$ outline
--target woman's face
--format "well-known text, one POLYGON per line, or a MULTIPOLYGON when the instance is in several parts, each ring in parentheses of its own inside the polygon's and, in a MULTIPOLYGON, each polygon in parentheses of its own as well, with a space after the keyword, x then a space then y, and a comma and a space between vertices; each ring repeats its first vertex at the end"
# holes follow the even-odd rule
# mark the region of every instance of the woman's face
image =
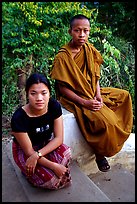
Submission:
POLYGON ((43 83, 39 83, 37 84, 33 84, 30 88, 28 92, 28 95, 29 103, 31 106, 32 107, 37 110, 41 110, 45 109, 46 106, 47 108, 50 96, 49 90, 47 86, 43 83))

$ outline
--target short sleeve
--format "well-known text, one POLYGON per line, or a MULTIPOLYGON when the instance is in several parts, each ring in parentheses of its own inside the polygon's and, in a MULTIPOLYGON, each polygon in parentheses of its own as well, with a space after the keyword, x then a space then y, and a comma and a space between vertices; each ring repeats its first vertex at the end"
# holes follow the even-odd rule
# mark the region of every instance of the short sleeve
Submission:
POLYGON ((27 132, 27 121, 23 112, 22 108, 20 108, 16 110, 13 115, 11 119, 11 127, 12 131, 17 132, 27 132))
POLYGON ((55 119, 59 118, 62 114, 62 109, 60 103, 56 100, 52 98, 50 100, 50 111, 52 111, 52 114, 54 118, 55 119))

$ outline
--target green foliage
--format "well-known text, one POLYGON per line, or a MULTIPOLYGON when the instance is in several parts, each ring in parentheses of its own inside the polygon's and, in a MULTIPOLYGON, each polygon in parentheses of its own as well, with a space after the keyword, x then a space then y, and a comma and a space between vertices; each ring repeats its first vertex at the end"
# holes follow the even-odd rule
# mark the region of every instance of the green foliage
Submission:
POLYGON ((101 1, 99 2, 84 2, 84 5, 86 5, 88 9, 97 8, 98 10, 97 22, 106 25, 107 29, 111 28, 112 33, 113 31, 113 36, 125 38, 123 39, 131 43, 132 43, 133 46, 135 46, 135 1, 119 2, 101 1))
POLYGON ((4 115, 6 115, 10 116, 11 114, 15 109, 18 105, 18 99, 17 101, 18 91, 18 87, 16 85, 15 81, 10 77, 9 79, 9 75, 8 73, 8 78, 4 77, 2 79, 2 111, 4 115), (10 90, 9 88, 10 86, 10 90))
MULTIPOLYGON (((61 46, 69 41, 70 39, 68 32, 69 21, 70 17, 78 13, 82 13, 90 17, 91 11, 86 10, 86 8, 82 8, 80 3, 76 2, 37 2, 2 2, 2 33, 3 63, 3 78, 6 80, 3 80, 3 85, 6 85, 6 89, 4 93, 4 100, 10 101, 11 95, 7 96, 5 94, 9 92, 9 86, 14 87, 17 82, 17 70, 20 68, 26 72, 24 68, 30 60, 29 56, 32 55, 32 59, 33 71, 38 71, 48 75, 51 69, 54 58, 55 55, 61 46), (5 77, 11 78, 12 74, 14 79, 14 84, 12 80, 8 85, 5 77), (10 69, 10 72, 7 72, 7 69, 10 69)), ((55 95, 54 88, 52 89, 52 94, 55 95)), ((54 86, 54 82, 52 80, 51 82, 53 88, 54 86)), ((4 106, 2 111, 6 111, 5 106, 4 106)))
MULTIPOLYGON (((117 32, 120 28, 116 27, 126 18, 126 12, 128 9, 128 19, 132 19, 134 25, 133 18, 129 15, 133 13, 127 8, 127 4, 112 3, 106 4, 101 3, 98 7, 92 2, 2 2, 2 47, 3 51, 2 60, 3 66, 2 89, 2 109, 4 114, 11 115, 18 103, 18 95, 19 93, 17 81, 17 71, 20 67, 24 72, 27 75, 25 68, 30 61, 30 56, 32 56, 31 64, 34 66, 32 72, 38 71, 48 76, 50 72, 54 58, 60 47, 68 42, 70 39, 68 32, 70 17, 79 13, 83 14, 90 18, 91 24, 91 30, 89 40, 101 53, 104 59, 104 63, 101 67, 101 86, 111 86, 123 88, 130 91, 133 101, 133 107, 135 107, 135 91, 134 87, 135 83, 135 57, 134 49, 130 41, 126 41, 126 34, 129 30, 124 23, 124 29, 125 35, 119 36, 115 37, 118 32, 117 32), (106 13, 110 15, 111 19, 114 19, 112 26, 110 21, 106 19, 106 13), (117 8, 119 12, 117 16, 116 14, 117 8), (103 9, 107 12, 103 14, 103 9), (113 12, 111 16, 111 8, 113 12)), ((49 78, 51 83, 52 91, 52 95, 55 97, 54 81, 49 78)))

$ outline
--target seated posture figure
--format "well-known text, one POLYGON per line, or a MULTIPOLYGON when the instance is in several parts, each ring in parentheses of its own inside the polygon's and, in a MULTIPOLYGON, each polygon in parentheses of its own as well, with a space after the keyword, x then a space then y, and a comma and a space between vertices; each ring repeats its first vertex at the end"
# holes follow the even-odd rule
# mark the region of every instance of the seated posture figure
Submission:
POLYGON ((111 168, 106 158, 114 155, 120 151, 124 143, 130 135, 132 129, 133 119, 132 104, 131 97, 128 91, 121 89, 116 88, 108 87, 101 88, 99 83, 100 75, 100 65, 104 62, 100 53, 92 44, 88 42, 89 32, 90 34, 90 22, 88 18, 83 15, 79 14, 71 18, 70 23, 69 34, 71 35, 72 39, 65 45, 61 47, 59 51, 55 57, 52 70, 51 69, 50 77, 56 81, 57 97, 60 102, 66 109, 74 114, 78 123, 80 129, 83 135, 87 141, 91 146, 95 153, 96 158, 96 162, 100 171, 107 171, 111 168))
POLYGON ((27 79, 26 86, 26 93, 28 100, 27 104, 23 106, 18 108, 14 113, 12 117, 11 122, 12 133, 14 137, 12 145, 13 158, 23 174, 30 183, 34 186, 49 189, 59 189, 71 184, 70 166, 71 154, 70 149, 67 145, 63 144, 63 126, 62 111, 60 103, 56 100, 50 97, 50 84, 48 80, 43 74, 34 73, 27 79))

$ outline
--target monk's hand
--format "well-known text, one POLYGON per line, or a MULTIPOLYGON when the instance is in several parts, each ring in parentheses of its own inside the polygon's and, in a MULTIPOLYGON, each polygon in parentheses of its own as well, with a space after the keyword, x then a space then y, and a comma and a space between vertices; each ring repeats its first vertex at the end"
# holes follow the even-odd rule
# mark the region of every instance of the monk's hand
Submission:
POLYGON ((102 95, 97 95, 93 98, 95 99, 100 102, 101 102, 101 103, 103 107, 103 100, 101 96, 102 95))
POLYGON ((101 109, 103 105, 103 101, 102 100, 100 101, 96 99, 96 97, 92 99, 90 99, 85 101, 85 107, 88 109, 93 111, 97 111, 101 109))

